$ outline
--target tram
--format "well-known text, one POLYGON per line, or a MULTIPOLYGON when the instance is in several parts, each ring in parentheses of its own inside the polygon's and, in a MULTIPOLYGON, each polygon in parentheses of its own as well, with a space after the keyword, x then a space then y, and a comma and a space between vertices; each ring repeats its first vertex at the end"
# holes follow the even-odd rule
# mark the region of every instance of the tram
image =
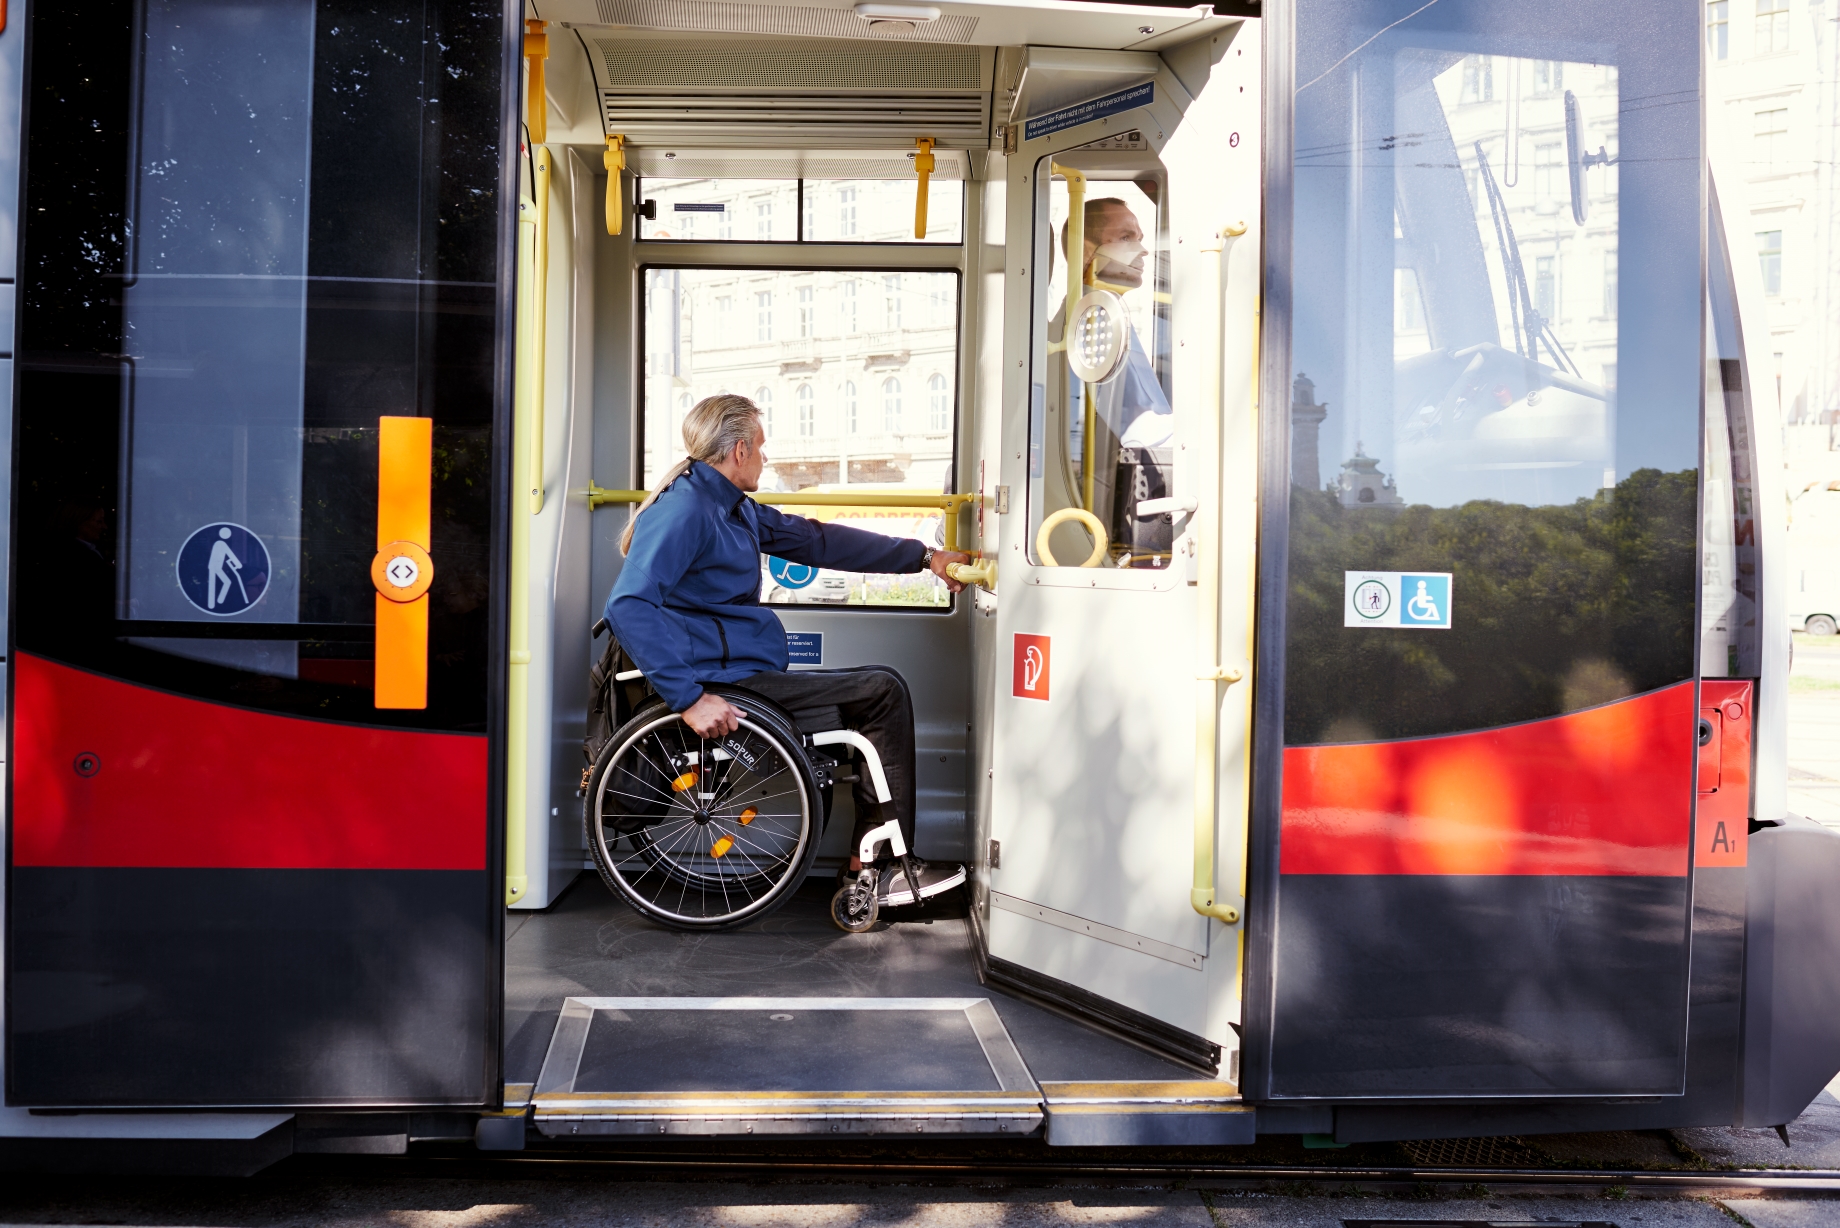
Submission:
MULTIPOLYGON (((287 0, 76 0, 15 6, 0 39, 19 135, 11 267, 4 1046, 4 1160, 248 1172, 291 1152, 400 1153, 421 1139, 473 1140, 480 1148, 787 1137, 1234 1147, 1274 1133, 1357 1141, 1793 1121, 1840 1066, 1840 835, 1786 812, 1789 603, 1779 436, 1755 398, 1759 273, 1726 231, 1738 184, 1705 139, 1697 10, 1668 0, 1296 0, 1183 7, 1052 0, 533 0, 506 6, 287 0), (803 713, 779 728, 802 797, 797 865, 756 913, 686 913, 685 883, 741 888, 722 841, 668 865, 675 901, 609 891, 610 867, 658 846, 641 820, 621 826, 584 750, 605 603, 635 503, 681 455, 684 413, 719 391, 752 397, 768 427, 763 501, 973 554, 965 588, 763 560, 760 597, 785 624, 793 668, 886 665, 902 673, 916 709, 917 853, 968 867, 963 890, 840 931, 830 912, 865 754, 803 713)), ((739 753, 673 762, 671 773, 737 773, 739 753)))

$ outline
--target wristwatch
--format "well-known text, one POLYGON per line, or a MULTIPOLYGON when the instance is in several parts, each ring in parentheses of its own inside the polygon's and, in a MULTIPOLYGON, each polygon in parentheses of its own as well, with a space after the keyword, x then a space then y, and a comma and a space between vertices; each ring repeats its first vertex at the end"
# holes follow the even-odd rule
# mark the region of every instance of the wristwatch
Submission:
POLYGON ((924 551, 921 570, 930 570, 932 561, 936 553, 935 547, 927 546, 922 546, 924 551))

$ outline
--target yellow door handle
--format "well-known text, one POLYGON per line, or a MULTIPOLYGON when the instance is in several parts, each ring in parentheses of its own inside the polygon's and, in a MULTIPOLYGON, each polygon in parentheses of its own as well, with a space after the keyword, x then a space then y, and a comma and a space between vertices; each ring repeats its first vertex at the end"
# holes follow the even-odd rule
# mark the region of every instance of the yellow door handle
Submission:
POLYGON ((429 553, 431 535, 432 419, 387 416, 379 418, 377 553, 372 562, 372 580, 376 589, 374 706, 379 709, 426 709, 427 691, 430 587, 435 569, 429 553))
POLYGON ((958 563, 948 564, 945 570, 949 577, 962 583, 970 585, 979 585, 993 592, 997 581, 997 563, 995 559, 978 559, 971 563, 960 564, 958 563))
POLYGON ((1038 532, 1036 541, 1037 553, 1043 566, 1054 567, 1061 566, 1053 556, 1049 543, 1054 530, 1070 520, 1080 522, 1094 539, 1093 551, 1080 567, 1098 567, 1109 549, 1109 537, 1103 524, 1095 515, 1081 508, 1068 507, 1060 509, 1045 518, 1038 532))

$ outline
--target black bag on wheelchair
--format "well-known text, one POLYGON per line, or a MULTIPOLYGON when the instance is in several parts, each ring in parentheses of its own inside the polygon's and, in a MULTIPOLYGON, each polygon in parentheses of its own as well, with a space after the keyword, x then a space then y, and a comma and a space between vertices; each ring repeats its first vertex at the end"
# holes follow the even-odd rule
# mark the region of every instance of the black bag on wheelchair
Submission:
POLYGON ((615 676, 638 668, 613 635, 605 618, 596 623, 592 633, 596 639, 605 630, 608 634, 608 642, 591 670, 586 725, 583 749, 588 766, 583 773, 581 789, 585 790, 592 767, 607 743, 653 693, 642 677, 620 682, 615 676))

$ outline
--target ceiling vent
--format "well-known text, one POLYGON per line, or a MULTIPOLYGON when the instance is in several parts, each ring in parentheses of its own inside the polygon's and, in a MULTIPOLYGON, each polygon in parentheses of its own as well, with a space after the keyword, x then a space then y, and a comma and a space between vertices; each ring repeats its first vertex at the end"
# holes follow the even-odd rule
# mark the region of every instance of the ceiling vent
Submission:
POLYGON ((758 143, 766 148, 895 144, 908 147, 920 136, 963 148, 988 143, 992 53, 985 47, 733 39, 620 38, 601 35, 593 38, 595 76, 607 130, 643 145, 712 145, 758 143))
POLYGON ((595 0, 598 17, 603 24, 658 30, 707 31, 734 34, 762 34, 819 38, 968 43, 978 23, 975 17, 941 14, 929 6, 906 4, 862 4, 856 10, 765 4, 734 3, 729 0, 595 0))

